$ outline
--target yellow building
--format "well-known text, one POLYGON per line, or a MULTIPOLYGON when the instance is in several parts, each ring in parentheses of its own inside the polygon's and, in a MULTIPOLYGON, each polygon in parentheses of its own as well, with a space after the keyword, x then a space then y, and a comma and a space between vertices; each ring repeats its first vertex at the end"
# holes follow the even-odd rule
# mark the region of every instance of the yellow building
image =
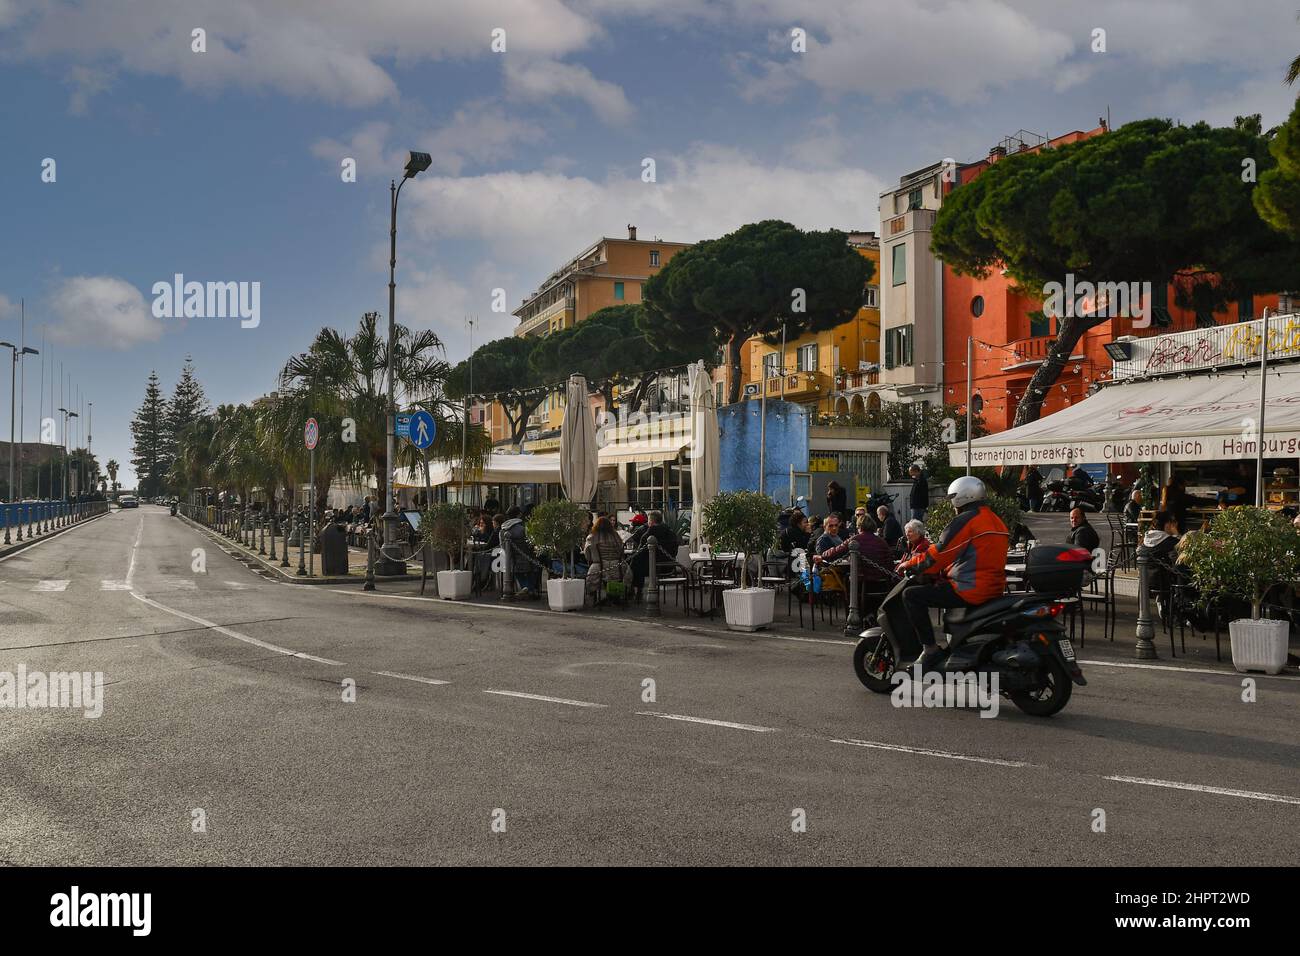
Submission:
MULTIPOLYGON (((863 303, 854 318, 829 330, 808 333, 786 341, 783 361, 780 343, 770 345, 757 336, 746 343, 749 347, 742 378, 744 397, 757 400, 761 397, 760 382, 766 381, 768 398, 790 401, 827 414, 850 411, 851 392, 878 374, 880 350, 879 270, 881 245, 873 232, 855 232, 848 235, 850 245, 875 264, 876 269, 864 292, 863 303)), ((853 409, 862 408, 860 397, 853 409)))
MULTIPOLYGON (((638 239, 636 227, 629 224, 627 238, 603 237, 550 275, 513 313, 519 322, 514 331, 515 336, 545 336, 582 321, 600 309, 616 305, 641 303, 643 283, 656 273, 679 251, 688 247, 688 243, 638 239)), ((555 452, 559 446, 558 431, 563 413, 563 391, 557 390, 549 395, 529 420, 528 434, 535 436, 524 442, 524 450, 532 452, 555 452)), ((494 445, 510 443, 510 430, 501 407, 494 404, 486 416, 494 445)))

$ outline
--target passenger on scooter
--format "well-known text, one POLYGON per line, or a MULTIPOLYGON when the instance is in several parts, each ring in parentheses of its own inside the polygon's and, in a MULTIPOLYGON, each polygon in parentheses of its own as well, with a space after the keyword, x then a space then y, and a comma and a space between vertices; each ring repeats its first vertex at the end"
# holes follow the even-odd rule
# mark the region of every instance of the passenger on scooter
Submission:
POLYGON ((920 656, 906 667, 919 662, 925 672, 940 653, 930 618, 930 608, 958 608, 975 606, 1003 595, 1006 584, 1005 567, 1009 541, 1008 528, 985 501, 987 492, 983 482, 972 476, 962 476, 951 483, 947 492, 958 514, 926 553, 903 563, 904 571, 927 574, 927 583, 907 587, 901 594, 909 624, 922 648, 920 656))

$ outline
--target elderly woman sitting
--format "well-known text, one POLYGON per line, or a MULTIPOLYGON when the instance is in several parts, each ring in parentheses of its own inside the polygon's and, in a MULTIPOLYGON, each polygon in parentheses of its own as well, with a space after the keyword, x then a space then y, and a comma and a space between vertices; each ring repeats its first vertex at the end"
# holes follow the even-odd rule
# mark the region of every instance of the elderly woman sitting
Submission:
POLYGON ((905 550, 895 570, 899 570, 903 564, 912 559, 927 552, 931 544, 927 536, 924 523, 917 519, 911 519, 904 525, 905 550))

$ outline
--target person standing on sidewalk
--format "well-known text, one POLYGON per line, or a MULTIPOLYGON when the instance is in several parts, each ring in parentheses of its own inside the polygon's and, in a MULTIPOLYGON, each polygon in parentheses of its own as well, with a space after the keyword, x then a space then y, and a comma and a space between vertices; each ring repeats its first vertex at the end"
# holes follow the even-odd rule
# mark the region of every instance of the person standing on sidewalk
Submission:
POLYGON ((912 520, 924 521, 929 505, 929 493, 928 480, 919 465, 913 464, 908 471, 912 481, 912 485, 909 495, 909 507, 912 520))

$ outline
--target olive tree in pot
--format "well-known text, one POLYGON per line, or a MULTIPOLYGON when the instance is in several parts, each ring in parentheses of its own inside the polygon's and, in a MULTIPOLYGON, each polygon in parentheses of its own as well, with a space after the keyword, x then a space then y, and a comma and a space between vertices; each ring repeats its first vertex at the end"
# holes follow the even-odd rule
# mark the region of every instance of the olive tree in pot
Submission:
MULTIPOLYGON (((448 566, 452 565, 452 557, 463 550, 469 531, 468 512, 462 504, 446 502, 433 504, 421 514, 420 533, 422 544, 435 555, 442 553, 448 556, 448 566)), ((467 570, 437 570, 436 577, 438 595, 443 599, 457 600, 470 598, 472 591, 472 573, 467 570)))
POLYGON ((525 532, 529 540, 538 550, 560 559, 563 567, 563 578, 547 578, 548 603, 553 611, 570 611, 579 609, 584 605, 585 583, 583 579, 570 577, 571 570, 570 555, 582 546, 587 532, 587 512, 581 505, 567 500, 553 500, 536 505, 526 523, 525 532))
POLYGON ((761 556, 777 542, 779 507, 766 495, 750 491, 720 493, 708 502, 702 510, 702 533, 714 552, 731 551, 743 553, 740 587, 723 591, 724 610, 728 627, 737 630, 753 631, 768 625, 773 621, 775 592, 770 588, 748 587, 748 558, 761 556))
POLYGON ((1182 559, 1191 570, 1194 583, 1206 603, 1219 599, 1237 599, 1249 603, 1252 617, 1229 621, 1230 642, 1234 667, 1239 671, 1260 670, 1276 675, 1286 664, 1290 622, 1283 620, 1260 619, 1264 595, 1276 584, 1294 582, 1300 569, 1300 535, 1283 516, 1260 507, 1236 507, 1217 514, 1206 532, 1189 536, 1182 547, 1182 559))

